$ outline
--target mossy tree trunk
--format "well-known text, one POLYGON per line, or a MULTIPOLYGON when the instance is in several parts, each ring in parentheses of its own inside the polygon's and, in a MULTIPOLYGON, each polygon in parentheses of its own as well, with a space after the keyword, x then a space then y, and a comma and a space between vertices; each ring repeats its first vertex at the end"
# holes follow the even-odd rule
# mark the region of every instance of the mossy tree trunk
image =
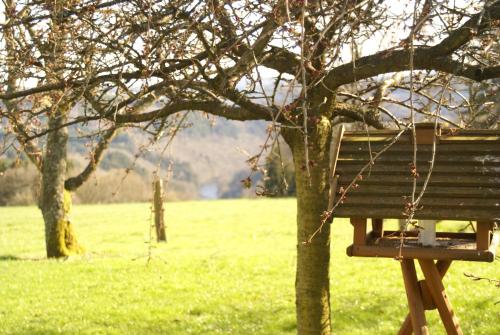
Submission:
POLYGON ((322 215, 327 208, 328 202, 329 153, 332 130, 328 116, 320 116, 310 128, 308 137, 309 147, 308 153, 310 174, 307 173, 305 145, 302 130, 294 128, 283 128, 282 134, 292 151, 296 174, 297 198, 297 258, 296 281, 296 304, 297 334, 325 335, 331 333, 330 312, 329 277, 330 243, 330 224, 325 224, 320 232, 308 243, 310 236, 320 227, 322 215))
MULTIPOLYGON (((50 258, 67 256, 84 251, 79 245, 69 218, 69 214, 71 207, 71 194, 65 190, 65 184, 67 168, 67 158, 68 130, 64 125, 73 104, 71 102, 72 98, 64 91, 55 91, 50 94, 52 105, 48 117, 48 127, 51 131, 48 134, 41 170, 42 178, 40 206, 45 224, 46 256, 50 258)), ((68 1, 61 0, 47 2, 50 7, 50 26, 52 38, 47 42, 47 53, 44 57, 47 64, 45 70, 48 82, 60 82, 64 77, 63 69, 66 65, 66 52, 67 43, 70 37, 68 24, 63 14, 68 1)))
MULTIPOLYGON (((83 251, 78 243, 72 226, 69 218, 69 214, 71 207, 71 194, 64 187, 67 165, 67 151, 68 131, 66 127, 48 133, 42 169, 42 180, 40 206, 45 224, 45 236, 47 257, 51 258, 58 257, 65 257, 73 254, 80 253, 83 251)), ((56 129, 65 122, 68 109, 67 107, 59 106, 53 110, 50 116, 49 125, 50 129, 56 129)))

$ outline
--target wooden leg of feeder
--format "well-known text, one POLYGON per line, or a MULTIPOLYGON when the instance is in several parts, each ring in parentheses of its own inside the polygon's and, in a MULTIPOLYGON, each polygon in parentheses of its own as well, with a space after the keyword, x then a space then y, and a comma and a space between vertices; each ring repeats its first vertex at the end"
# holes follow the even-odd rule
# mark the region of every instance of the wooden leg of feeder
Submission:
POLYGON ((408 314, 398 332, 398 335, 411 335, 413 332, 410 313, 408 314))
POLYGON ((488 250, 490 245, 490 231, 492 231, 493 227, 493 222, 489 221, 478 221, 477 223, 476 236, 477 250, 488 250))
MULTIPOLYGON (((405 319, 397 335, 411 335, 413 331, 412 328, 411 317, 409 313, 405 319)), ((431 296, 425 280, 419 281, 422 299, 424 303, 425 308, 425 300, 432 300, 433 307, 427 309, 434 309, 436 308, 431 296)), ((436 266, 442 279, 447 272, 451 264, 451 261, 445 260, 440 260, 436 262, 436 266)))
POLYGON ((463 335, 457 319, 453 312, 451 304, 447 296, 436 264, 431 260, 419 259, 420 266, 424 274, 428 289, 437 307, 439 313, 448 335, 463 335))
POLYGON ((402 273, 410 312, 412 328, 415 335, 427 335, 429 334, 421 295, 416 273, 414 261, 410 259, 403 259, 401 262, 402 273))
MULTIPOLYGON (((431 310, 436 309, 436 305, 434 301, 430 292, 428 284, 426 280, 420 280, 419 282, 425 310, 431 310)), ((436 267, 438 271, 440 278, 443 278, 451 265, 451 261, 445 260, 440 260, 436 262, 436 267)))
POLYGON ((366 239, 367 219, 365 218, 359 219, 361 218, 351 218, 350 221, 354 228, 353 244, 356 245, 365 245, 366 241, 366 239))
POLYGON ((382 237, 383 235, 383 219, 378 219, 372 218, 372 229, 376 237, 382 237))
POLYGON ((436 266, 438 270, 438 271, 442 278, 443 278, 446 274, 451 265, 452 261, 450 260, 439 260, 436 262, 436 266))

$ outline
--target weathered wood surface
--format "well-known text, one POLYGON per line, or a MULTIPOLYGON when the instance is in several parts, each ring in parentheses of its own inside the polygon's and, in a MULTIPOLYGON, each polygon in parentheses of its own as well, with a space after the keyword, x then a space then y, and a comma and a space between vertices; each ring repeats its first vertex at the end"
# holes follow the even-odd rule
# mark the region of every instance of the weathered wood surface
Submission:
POLYGON ((166 242, 166 237, 164 215, 164 201, 163 182, 161 179, 157 179, 154 183, 154 211, 155 229, 157 238, 157 242, 166 242))
POLYGON ((449 249, 429 248, 415 247, 411 248, 405 247, 401 249, 394 247, 382 247, 370 245, 352 245, 347 248, 347 253, 349 256, 366 257, 376 257, 395 258, 400 256, 404 258, 412 259, 421 258, 419 259, 442 260, 458 260, 469 261, 490 262, 494 261, 495 254, 490 250, 479 251, 471 249, 449 249))
POLYGON ((432 260, 427 260, 419 259, 420 266, 425 277, 426 285, 433 300, 436 305, 442 321, 448 335, 461 335, 463 334, 453 310, 444 288, 439 271, 432 260))
POLYGON ((367 231, 367 219, 363 219, 351 218, 351 220, 350 221, 354 228, 353 233, 353 244, 356 245, 363 245, 366 243, 367 231))
POLYGON ((383 224, 383 219, 376 218, 372 218, 372 231, 375 237, 382 237, 384 233, 383 224))
POLYGON ((405 259, 401 261, 401 266, 403 277, 410 313, 412 327, 414 335, 428 335, 429 333, 422 299, 416 272, 414 261, 409 259, 405 259))
POLYGON ((478 221, 477 224, 476 233, 476 237, 477 249, 480 250, 488 250, 490 246, 491 236, 494 225, 495 224, 491 221, 478 221))
MULTIPOLYGON (((440 220, 438 219, 471 220, 481 220, 487 218, 491 218, 492 210, 464 209, 457 210, 450 208, 438 208, 436 209, 427 207, 419 210, 415 218, 420 219, 433 219, 440 220)), ((358 213, 362 213, 369 217, 380 217, 384 216, 388 218, 396 218, 405 217, 403 214, 403 206, 395 206, 390 208, 386 208, 379 206, 375 208, 366 206, 353 206, 340 207, 334 211, 334 216, 339 217, 350 217, 358 213)), ((498 213, 494 212, 494 213, 498 218, 498 213)))
POLYGON ((476 234, 470 233, 451 233, 437 232, 437 246, 430 248, 424 248, 420 247, 415 234, 405 234, 405 241, 402 247, 398 232, 392 231, 385 231, 383 238, 378 237, 376 233, 372 232, 368 234, 365 243, 354 243, 346 249, 349 256, 368 257, 378 257, 395 258, 400 256, 404 258, 415 259, 448 260, 462 260, 471 261, 494 262, 496 251, 499 241, 499 235, 496 234, 492 237, 487 250, 478 250, 476 247, 476 234))
MULTIPOLYGON (((454 131, 444 128, 437 144, 435 163, 429 183, 414 218, 419 219, 492 220, 500 220, 500 130, 466 130, 454 131)), ((358 179, 357 175, 362 167, 366 165, 375 154, 385 148, 398 132, 392 131, 373 131, 368 138, 365 132, 345 132, 342 140, 335 173, 339 177, 337 193, 341 195, 354 178, 357 186, 346 193, 342 203, 334 210, 333 217, 351 217, 356 216, 392 218, 405 218, 405 207, 411 197, 413 178, 410 169, 413 159, 413 146, 410 133, 403 134, 399 140, 378 158, 370 168, 358 179)), ((418 144, 417 149, 417 196, 428 174, 432 153, 432 144, 418 144)))
MULTIPOLYGON (((436 308, 436 306, 429 291, 428 285, 424 279, 419 281, 420 288, 420 292, 421 292, 424 310, 432 310, 436 308)), ((412 328, 411 316, 412 315, 408 314, 403 323, 397 335, 411 335, 413 331, 412 328)), ((439 261, 435 264, 442 279, 444 277, 448 270, 451 265, 451 261, 439 261)))

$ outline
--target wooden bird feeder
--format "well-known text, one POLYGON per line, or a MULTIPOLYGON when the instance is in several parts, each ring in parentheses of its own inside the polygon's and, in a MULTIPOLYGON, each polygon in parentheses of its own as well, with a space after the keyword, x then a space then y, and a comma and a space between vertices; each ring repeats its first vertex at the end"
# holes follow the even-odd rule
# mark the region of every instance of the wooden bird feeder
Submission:
POLYGON ((456 130, 435 128, 433 124, 419 124, 416 129, 417 164, 416 169, 413 165, 414 144, 412 132, 408 129, 398 137, 398 131, 371 131, 368 136, 366 132, 347 132, 340 135, 332 169, 332 188, 336 190, 335 201, 341 200, 336 208, 330 203, 334 218, 349 218, 354 228, 353 244, 346 249, 350 256, 395 258, 400 260, 410 311, 398 334, 429 334, 424 311, 437 308, 448 334, 462 334, 461 330, 443 286, 442 279, 453 260, 493 262, 499 239, 498 234, 494 234, 494 226, 500 222, 500 130, 456 130), (476 233, 444 232, 435 232, 435 220, 476 221, 476 233), (384 230, 384 219, 394 219, 407 220, 410 212, 418 223, 416 230, 384 230), (430 170, 431 175, 418 207, 412 210, 413 180, 416 175, 416 198, 421 191, 430 170), (418 281, 415 266, 415 259, 420 264, 425 280, 418 281), (367 223, 370 218, 372 230, 367 233, 367 223), (435 165, 430 169, 431 160, 435 165))

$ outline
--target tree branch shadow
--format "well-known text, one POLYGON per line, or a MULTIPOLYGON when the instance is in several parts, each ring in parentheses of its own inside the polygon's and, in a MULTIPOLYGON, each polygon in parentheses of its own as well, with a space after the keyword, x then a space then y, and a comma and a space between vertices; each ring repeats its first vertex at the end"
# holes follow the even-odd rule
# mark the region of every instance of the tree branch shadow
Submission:
POLYGON ((5 255, 0 255, 0 262, 3 261, 39 261, 44 259, 42 258, 37 258, 21 257, 10 254, 3 254, 5 255))

